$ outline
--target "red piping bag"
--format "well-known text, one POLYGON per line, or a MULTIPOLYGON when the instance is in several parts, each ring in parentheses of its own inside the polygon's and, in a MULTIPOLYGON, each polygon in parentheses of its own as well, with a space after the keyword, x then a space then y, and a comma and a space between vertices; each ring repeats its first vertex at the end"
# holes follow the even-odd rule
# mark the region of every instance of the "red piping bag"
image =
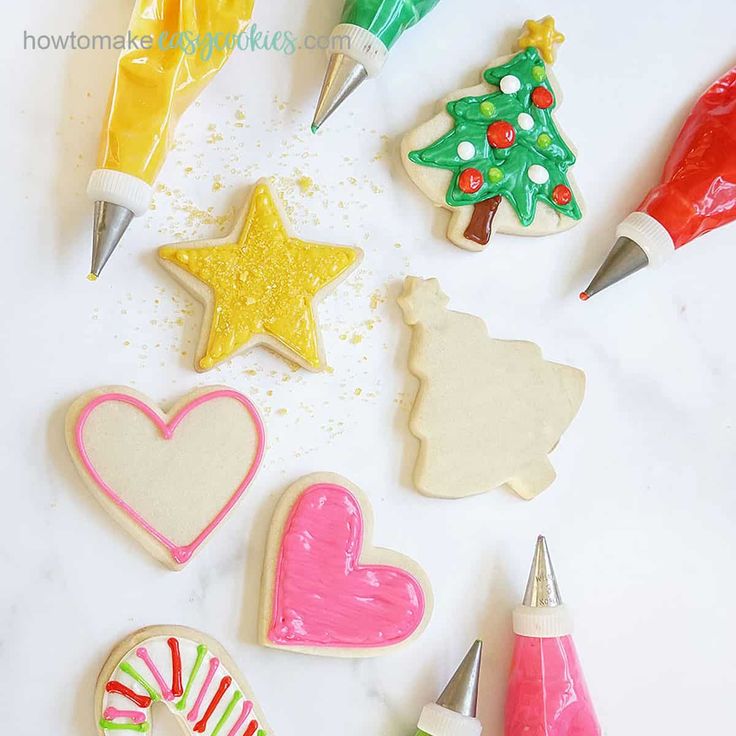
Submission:
POLYGON ((665 164, 660 182, 649 192, 639 206, 616 228, 617 241, 593 280, 579 298, 584 300, 649 264, 655 265, 664 260, 678 248, 703 234, 736 220, 736 66, 711 85, 697 101, 679 133, 665 164))

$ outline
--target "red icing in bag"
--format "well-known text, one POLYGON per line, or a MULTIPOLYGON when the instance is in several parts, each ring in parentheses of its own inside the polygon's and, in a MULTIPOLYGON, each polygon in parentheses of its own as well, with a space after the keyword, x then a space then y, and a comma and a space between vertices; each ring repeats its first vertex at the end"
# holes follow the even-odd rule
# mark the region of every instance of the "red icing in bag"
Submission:
POLYGON ((676 248, 711 230, 736 220, 736 66, 707 89, 697 102, 685 122, 666 161, 660 183, 649 192, 637 209, 650 215, 662 224, 669 233, 676 248))

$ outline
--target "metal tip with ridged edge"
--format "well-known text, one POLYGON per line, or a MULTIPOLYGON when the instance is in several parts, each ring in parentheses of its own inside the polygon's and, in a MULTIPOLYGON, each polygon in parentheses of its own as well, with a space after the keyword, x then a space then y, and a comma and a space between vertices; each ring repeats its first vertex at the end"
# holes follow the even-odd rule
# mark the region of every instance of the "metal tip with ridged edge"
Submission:
POLYGON ((537 539, 534 556, 522 604, 523 606, 537 608, 550 608, 559 606, 563 604, 545 537, 541 535, 537 539))
POLYGON ((581 293, 580 298, 584 301, 608 287, 649 265, 649 258, 643 249, 633 240, 624 236, 619 237, 588 287, 581 293))
POLYGON ((311 129, 314 134, 335 111, 357 88, 368 76, 366 68, 360 63, 343 53, 336 53, 331 55, 320 94, 311 129))
POLYGON ((91 268, 91 276, 99 277, 102 270, 117 246, 134 217, 134 213, 129 209, 123 206, 104 201, 96 201, 94 208, 93 245, 91 268))
POLYGON ((462 715, 475 718, 476 716, 481 663, 482 641, 476 640, 467 653, 460 665, 436 702, 439 705, 462 715))

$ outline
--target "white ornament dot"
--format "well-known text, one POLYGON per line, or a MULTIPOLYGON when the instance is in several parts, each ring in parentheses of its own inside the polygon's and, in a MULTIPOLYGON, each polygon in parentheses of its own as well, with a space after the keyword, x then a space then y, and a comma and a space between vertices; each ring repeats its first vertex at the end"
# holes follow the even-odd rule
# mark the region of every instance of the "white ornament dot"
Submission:
POLYGON ((521 129, 526 130, 531 130, 534 126, 534 119, 530 114, 522 112, 518 115, 517 120, 518 125, 521 129))
POLYGON ((544 184, 550 179, 549 172, 544 167, 538 164, 532 164, 526 173, 531 181, 537 184, 544 184))
POLYGON ((502 92, 506 94, 513 94, 519 91, 521 87, 521 83, 518 77, 514 75, 505 75, 500 81, 499 86, 502 92))
POLYGON ((471 142, 467 141, 463 141, 458 144, 457 149, 457 155, 461 160, 466 161, 473 159, 476 153, 475 146, 471 142))

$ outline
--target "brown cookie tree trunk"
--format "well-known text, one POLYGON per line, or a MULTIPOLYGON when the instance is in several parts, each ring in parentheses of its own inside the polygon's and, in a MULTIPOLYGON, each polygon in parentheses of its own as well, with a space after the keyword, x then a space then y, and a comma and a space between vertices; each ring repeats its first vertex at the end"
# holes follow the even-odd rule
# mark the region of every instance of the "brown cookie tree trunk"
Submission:
POLYGON ((501 196, 497 195, 477 203, 474 206, 470 222, 463 235, 468 239, 481 245, 487 245, 490 239, 493 220, 501 201, 501 196))

